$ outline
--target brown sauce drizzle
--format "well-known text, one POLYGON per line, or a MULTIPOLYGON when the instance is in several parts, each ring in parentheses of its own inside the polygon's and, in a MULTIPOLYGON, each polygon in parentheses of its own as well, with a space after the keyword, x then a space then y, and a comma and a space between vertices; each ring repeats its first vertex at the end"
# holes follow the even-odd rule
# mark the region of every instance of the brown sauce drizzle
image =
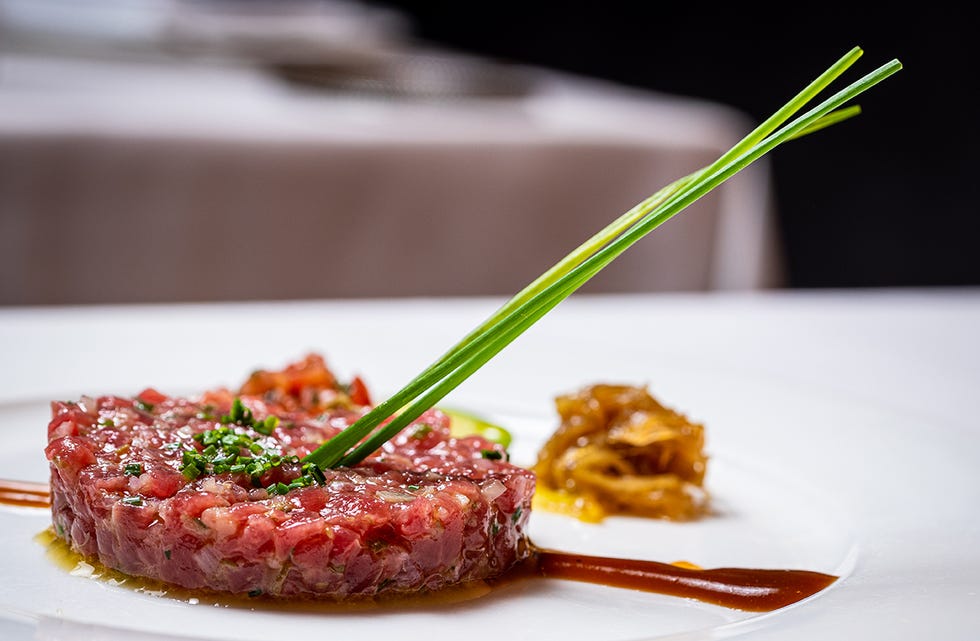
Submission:
POLYGON ((652 561, 590 556, 543 550, 537 550, 531 560, 533 572, 543 577, 582 581, 694 599, 736 609, 758 612, 768 612, 800 601, 830 586, 838 577, 817 572, 800 570, 734 568, 703 569, 652 561))
POLYGON ((0 504, 19 506, 44 508, 50 506, 50 494, 48 484, 42 483, 8 480, 0 480, 0 504))
MULTIPOLYGON (((688 598, 745 611, 768 612, 800 601, 830 586, 838 577, 817 572, 800 570, 733 568, 700 569, 689 565, 573 554, 535 548, 530 558, 514 573, 522 577, 539 577, 572 580, 688 598)), ((18 481, 0 480, 0 504, 34 507, 50 507, 50 496, 47 484, 18 481)))

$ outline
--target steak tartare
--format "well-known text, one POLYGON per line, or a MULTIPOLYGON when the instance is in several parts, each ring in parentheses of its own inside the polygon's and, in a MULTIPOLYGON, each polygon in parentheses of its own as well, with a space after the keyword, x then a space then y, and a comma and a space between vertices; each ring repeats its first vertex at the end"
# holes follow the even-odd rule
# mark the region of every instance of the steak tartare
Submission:
POLYGON ((525 530, 535 483, 533 473, 509 463, 503 447, 479 436, 451 437, 449 416, 433 408, 356 467, 319 470, 300 459, 362 415, 370 406, 367 390, 358 378, 347 385, 339 383, 319 356, 313 355, 282 370, 255 372, 239 390, 218 389, 192 397, 171 397, 149 388, 132 398, 105 396, 53 403, 45 453, 50 462, 53 530, 77 552, 115 570, 188 588, 239 594, 340 599, 432 590, 499 575, 532 554, 525 530))

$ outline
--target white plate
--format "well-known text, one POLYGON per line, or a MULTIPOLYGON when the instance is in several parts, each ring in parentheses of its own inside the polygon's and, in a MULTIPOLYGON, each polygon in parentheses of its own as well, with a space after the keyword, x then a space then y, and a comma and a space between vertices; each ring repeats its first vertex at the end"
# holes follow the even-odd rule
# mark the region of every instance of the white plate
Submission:
MULTIPOLYGON (((41 639, 231 639, 245 641, 279 638, 387 638, 428 640, 464 636, 469 641, 506 637, 548 640, 714 639, 750 633, 753 638, 824 639, 834 635, 865 639, 971 638, 980 628, 977 588, 980 558, 976 551, 980 478, 973 459, 978 451, 976 434, 927 424, 915 418, 774 382, 677 368, 659 377, 650 390, 665 403, 706 424, 710 459, 707 484, 721 515, 687 525, 621 517, 596 526, 541 512, 532 516, 531 537, 538 545, 570 551, 666 561, 685 560, 705 566, 796 568, 841 575, 832 587, 794 606, 766 614, 749 613, 678 598, 567 581, 537 579, 513 584, 471 601, 410 609, 333 612, 278 611, 197 604, 166 597, 156 597, 68 573, 50 562, 34 536, 49 523, 47 511, 0 507, 0 545, 4 551, 0 609, 10 630, 41 639)), ((0 420, 6 438, 0 457, 1 476, 44 481, 47 473, 42 450, 47 414, 45 403, 26 402, 0 405, 0 420)), ((539 443, 554 429, 554 416, 510 407, 502 400, 470 401, 468 405, 507 425, 516 436, 511 451, 516 462, 529 464, 539 443)))

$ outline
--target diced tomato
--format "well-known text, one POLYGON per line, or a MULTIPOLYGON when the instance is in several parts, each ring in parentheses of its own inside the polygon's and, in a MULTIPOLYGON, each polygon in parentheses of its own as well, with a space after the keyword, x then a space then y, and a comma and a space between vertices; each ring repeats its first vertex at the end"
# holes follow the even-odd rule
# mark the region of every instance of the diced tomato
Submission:
POLYGON ((350 381, 348 394, 352 402, 358 405, 365 406, 371 405, 370 395, 367 387, 363 380, 358 376, 356 376, 350 381))
POLYGON ((167 396, 152 388, 146 388, 136 396, 142 402, 154 405, 161 403, 167 400, 167 396))

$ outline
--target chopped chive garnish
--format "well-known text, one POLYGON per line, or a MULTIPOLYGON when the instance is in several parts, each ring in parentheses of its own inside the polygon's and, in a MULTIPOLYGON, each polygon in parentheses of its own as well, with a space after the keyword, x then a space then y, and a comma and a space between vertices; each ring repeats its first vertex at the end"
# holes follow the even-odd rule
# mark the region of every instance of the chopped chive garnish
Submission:
POLYGON ((137 506, 141 506, 144 502, 140 496, 129 496, 122 499, 122 503, 129 505, 137 506))
POLYGON ((304 460, 322 468, 356 465, 439 401, 567 297, 640 239, 779 145, 817 131, 854 115, 858 110, 844 105, 902 68, 899 60, 893 60, 861 78, 799 116, 790 119, 857 61, 863 52, 856 46, 712 164, 663 188, 635 206, 569 254, 504 305, 398 392, 373 408, 356 422, 309 454, 304 460))
POLYGON ((240 398, 235 398, 229 412, 221 417, 220 422, 229 425, 238 425, 244 427, 249 427, 264 435, 270 435, 279 424, 280 420, 275 416, 269 416, 261 420, 256 420, 251 409, 245 406, 240 398))
POLYGON ((124 474, 131 476, 140 476, 143 472, 143 468, 142 464, 137 462, 124 465, 124 474))
POLYGON ((257 422, 253 425, 255 430, 265 435, 270 435, 279 423, 278 417, 272 416, 268 416, 265 420, 257 422))
POLYGON ((195 463, 188 463, 181 468, 181 472, 185 478, 189 480, 193 480, 199 477, 204 470, 195 463))
POLYGON ((326 480, 322 470, 314 464, 308 463, 304 463, 302 469, 304 474, 309 476, 318 484, 325 484, 326 480))
MULTIPOLYGON (((237 432, 227 424, 194 435, 193 439, 202 446, 200 450, 186 449, 182 451, 180 472, 189 480, 194 480, 202 476, 227 473, 247 475, 254 487, 262 487, 262 478, 273 469, 288 465, 300 465, 300 457, 283 455, 276 447, 262 445, 246 434, 237 432)), ((301 464, 299 476, 287 483, 277 482, 266 488, 271 494, 284 494, 291 490, 316 484, 321 485, 326 482, 323 471, 313 464, 301 464)), ((273 429, 278 422, 277 417, 261 422, 273 429)), ((233 407, 229 416, 243 416, 244 410, 233 407)))
POLYGON ((266 489, 272 494, 280 494, 278 495, 286 494, 289 490, 289 486, 281 482, 279 482, 266 489))
POLYGON ((155 406, 152 404, 139 399, 135 399, 134 405, 136 408, 146 412, 152 412, 155 406))
POLYGON ((245 423, 250 424, 252 419, 252 414, 251 410, 244 406, 240 398, 235 398, 232 405, 230 412, 221 418, 221 423, 232 424, 241 424, 245 423))
POLYGON ((496 450, 485 449, 481 450, 481 454, 482 458, 492 460, 499 460, 503 458, 503 454, 496 450))

